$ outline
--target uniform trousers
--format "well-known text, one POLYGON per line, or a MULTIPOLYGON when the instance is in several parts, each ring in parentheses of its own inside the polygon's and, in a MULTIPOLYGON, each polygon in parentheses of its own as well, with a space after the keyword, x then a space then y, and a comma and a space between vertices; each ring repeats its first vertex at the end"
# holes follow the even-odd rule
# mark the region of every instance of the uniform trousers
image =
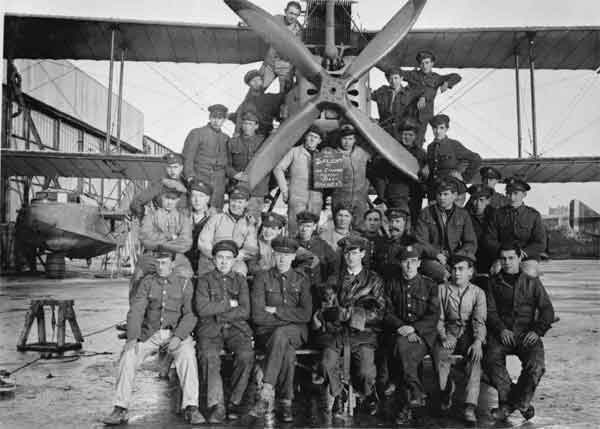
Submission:
POLYGON ((394 360, 394 364, 399 364, 402 370, 402 379, 403 383, 402 387, 405 399, 409 399, 409 393, 416 399, 422 398, 425 392, 421 378, 419 376, 419 366, 430 350, 424 341, 420 343, 418 342, 412 343, 408 341, 408 336, 397 335, 394 346, 393 354, 394 360))

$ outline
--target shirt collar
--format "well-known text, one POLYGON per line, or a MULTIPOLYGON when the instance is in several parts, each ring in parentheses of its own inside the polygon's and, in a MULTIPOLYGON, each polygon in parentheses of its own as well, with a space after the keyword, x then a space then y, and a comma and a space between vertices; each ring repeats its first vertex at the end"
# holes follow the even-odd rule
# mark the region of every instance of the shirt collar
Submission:
POLYGON ((347 273, 348 274, 353 276, 357 276, 362 272, 364 268, 362 267, 357 271, 352 271, 348 268, 346 269, 347 273))

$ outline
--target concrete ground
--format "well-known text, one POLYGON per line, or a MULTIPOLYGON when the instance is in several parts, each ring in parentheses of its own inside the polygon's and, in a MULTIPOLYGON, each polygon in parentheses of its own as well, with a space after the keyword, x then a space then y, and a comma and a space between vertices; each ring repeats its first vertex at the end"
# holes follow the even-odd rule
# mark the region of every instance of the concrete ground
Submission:
MULTIPOLYGON (((111 410, 115 370, 115 366, 122 344, 117 338, 113 325, 124 320, 127 309, 127 280, 99 279, 80 274, 63 280, 51 280, 43 278, 0 278, 0 368, 11 371, 40 356, 34 352, 20 353, 16 351, 16 344, 30 300, 38 298, 74 299, 77 318, 85 339, 83 353, 88 356, 98 352, 112 353, 57 360, 40 360, 16 373, 18 386, 15 395, 0 397, 0 428, 62 428, 101 427, 100 418, 111 410)), ((600 428, 600 365, 597 357, 600 350, 600 260, 576 261, 562 260, 545 263, 543 281, 553 300, 558 315, 561 319, 545 337, 547 369, 534 401, 538 415, 530 422, 524 423, 516 413, 508 426, 534 428, 600 428)), ((168 382, 159 379, 149 364, 138 375, 133 407, 130 412, 130 427, 189 427, 171 411, 170 394, 172 390, 168 382)), ((386 423, 377 420, 357 418, 340 426, 385 427, 386 423)), ((311 410, 300 407, 295 426, 312 425, 311 410)), ((450 420, 444 421, 432 419, 426 426, 432 428, 459 427, 460 423, 450 420)), ((510 360, 511 372, 518 373, 518 362, 510 360)), ((47 318, 47 336, 52 334, 49 312, 47 318)), ((30 334, 30 340, 37 340, 35 327, 30 334)), ((484 422, 484 427, 490 427, 489 422, 484 422)))

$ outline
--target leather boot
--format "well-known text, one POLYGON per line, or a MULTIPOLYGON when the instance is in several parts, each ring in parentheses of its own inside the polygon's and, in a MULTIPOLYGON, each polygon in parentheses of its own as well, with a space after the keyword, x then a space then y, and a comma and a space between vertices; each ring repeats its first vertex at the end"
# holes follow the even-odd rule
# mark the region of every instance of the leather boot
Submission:
POLYGON ((106 416, 102 421, 105 425, 110 426, 114 426, 124 424, 128 422, 128 416, 127 409, 116 405, 110 415, 106 416))

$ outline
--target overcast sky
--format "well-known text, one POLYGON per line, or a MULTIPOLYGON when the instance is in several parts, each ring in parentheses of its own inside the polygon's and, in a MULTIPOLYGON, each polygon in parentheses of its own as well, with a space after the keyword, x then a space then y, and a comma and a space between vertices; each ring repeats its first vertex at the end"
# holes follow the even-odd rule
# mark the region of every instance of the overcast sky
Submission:
MULTIPOLYGON (((208 105, 218 101, 235 110, 247 90, 242 80, 244 72, 258 65, 229 65, 154 63, 126 63, 124 98, 144 112, 146 134, 179 152, 189 130, 206 122, 208 105)), ((538 71, 536 76, 538 151, 545 156, 569 156, 600 155, 600 75, 590 71, 538 71)), ((458 70, 464 79, 456 88, 436 97, 436 110, 444 109, 452 117, 450 135, 485 157, 517 156, 514 87, 514 70, 458 70)), ((568 2, 563 0, 484 0, 475 2, 470 0, 429 0, 415 28, 514 26, 553 26, 600 25, 600 0, 581 0, 568 2)), ((219 0, 134 1, 120 0, 87 1, 75 0, 4 0, 6 12, 22 13, 221 24, 236 24, 240 19, 219 0)), ((600 210, 600 184, 537 185, 530 193, 528 202, 546 213, 548 207, 567 203, 572 198, 578 198, 600 210)), ((356 23, 364 29, 380 29, 405 1, 361 0, 354 6, 356 23)), ((531 117, 528 70, 521 73, 524 150, 530 152, 531 117)), ((77 66, 106 85, 108 80, 108 62, 76 61, 77 66)), ((255 0, 256 4, 273 13, 281 13, 286 0, 255 0)), ((383 75, 375 69, 371 74, 371 87, 376 88, 384 82, 383 75)))

